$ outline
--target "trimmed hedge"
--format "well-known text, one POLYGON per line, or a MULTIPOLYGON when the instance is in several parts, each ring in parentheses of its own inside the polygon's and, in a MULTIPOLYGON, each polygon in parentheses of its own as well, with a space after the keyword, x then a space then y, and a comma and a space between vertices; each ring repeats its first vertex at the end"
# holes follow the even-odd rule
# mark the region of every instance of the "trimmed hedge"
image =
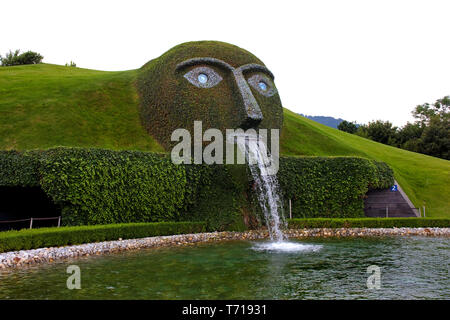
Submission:
MULTIPOLYGON (((44 228, 38 229, 0 232, 0 252, 4 252, 20 250, 26 250, 45 247, 73 245, 87 243, 116 240, 120 238, 125 239, 133 239, 157 236, 206 232, 209 231, 205 222, 161 222, 157 223, 141 223, 119 224, 49 228, 44 228)), ((422 218, 381 218, 345 219, 339 218, 335 219, 319 218, 312 219, 292 219, 288 220, 288 227, 292 229, 311 228, 382 228, 405 227, 450 227, 450 219, 422 218)))
POLYGON ((214 231, 242 231, 248 228, 243 223, 243 215, 249 204, 246 201, 245 196, 248 191, 248 179, 246 169, 246 165, 208 165, 196 166, 188 165, 186 167, 187 171, 201 172, 201 176, 200 180, 202 185, 191 199, 190 205, 186 207, 186 212, 182 215, 182 219, 190 221, 206 221, 209 230, 214 231))
POLYGON ((203 222, 161 222, 157 223, 138 223, 85 226, 50 228, 46 228, 27 230, 0 232, 0 252, 14 251, 19 250, 26 250, 45 247, 73 245, 87 243, 123 239, 130 239, 159 236, 206 232, 206 224, 203 222))
MULTIPOLYGON (((61 208, 63 225, 83 225, 117 223, 138 222, 176 221, 185 203, 193 202, 187 200, 195 195, 196 184, 188 184, 185 169, 181 166, 173 165, 168 155, 135 151, 114 151, 99 149, 65 148, 56 148, 43 151, 0 151, 0 186, 10 187, 15 186, 27 187, 40 186, 53 202, 61 208)), ((194 182, 196 174, 190 176, 194 182)))
POLYGON ((392 228, 409 227, 413 228, 426 227, 437 227, 446 228, 450 227, 450 219, 444 218, 351 218, 347 219, 343 218, 314 218, 310 219, 288 219, 288 227, 292 229, 313 228, 392 228))
MULTIPOLYGON (((56 148, 44 151, 0 152, 0 186, 39 186, 61 208, 63 225, 86 225, 137 222, 178 221, 205 221, 209 230, 240 230, 257 227, 260 211, 250 184, 246 165, 173 165, 168 155, 134 151, 113 151, 100 149, 56 148)), ((293 217, 363 217, 364 194, 371 188, 386 188, 393 184, 393 172, 386 164, 361 158, 349 157, 322 158, 318 157, 281 157, 279 179, 285 200, 293 199, 293 217)))
POLYGON ((119 152, 97 149, 54 149, 44 153, 40 160, 41 184, 43 189, 53 200, 57 204, 62 206, 63 224, 68 225, 77 225, 140 222, 174 221, 184 203, 185 192, 188 187, 184 167, 172 164, 170 158, 160 154, 132 151, 123 151, 119 152))
POLYGON ((284 194, 285 201, 292 200, 292 217, 297 218, 308 218, 327 217, 331 218, 346 217, 364 217, 364 197, 369 189, 383 189, 393 185, 394 180, 392 169, 384 163, 357 157, 285 157, 280 160, 280 169, 278 175, 281 188, 284 194))
POLYGON ((20 152, 12 151, 0 152, 0 186, 40 186, 53 202, 61 208, 63 225, 86 225, 137 222, 176 221, 205 221, 211 230, 240 230, 244 228, 240 209, 243 205, 243 193, 247 182, 246 165, 231 166, 207 165, 174 165, 168 155, 134 151, 114 151, 99 149, 65 148, 55 148, 44 151, 32 151, 20 152), (233 172, 240 172, 238 178, 233 172))
POLYGON ((38 165, 39 167, 39 151, 33 151, 19 152, 17 151, 0 151, 0 186, 15 186, 30 187, 39 186, 38 165))

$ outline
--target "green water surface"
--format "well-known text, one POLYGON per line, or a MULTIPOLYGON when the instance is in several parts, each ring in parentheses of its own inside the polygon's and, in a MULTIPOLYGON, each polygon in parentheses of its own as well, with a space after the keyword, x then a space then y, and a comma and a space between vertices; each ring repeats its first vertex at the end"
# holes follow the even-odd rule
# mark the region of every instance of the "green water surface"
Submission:
POLYGON ((202 244, 185 247, 150 249, 100 256, 88 257, 30 267, 19 270, 0 271, 0 299, 450 299, 449 267, 450 255, 450 244, 448 238, 404 237, 380 238, 309 239, 296 242, 315 245, 315 250, 306 250, 298 252, 275 252, 254 250, 261 242, 242 241, 202 244), (81 272, 81 290, 69 290, 66 284, 67 278, 71 275, 66 272, 68 265, 79 265, 81 272), (373 264, 381 268, 381 288, 368 290, 367 285, 367 268, 373 264))

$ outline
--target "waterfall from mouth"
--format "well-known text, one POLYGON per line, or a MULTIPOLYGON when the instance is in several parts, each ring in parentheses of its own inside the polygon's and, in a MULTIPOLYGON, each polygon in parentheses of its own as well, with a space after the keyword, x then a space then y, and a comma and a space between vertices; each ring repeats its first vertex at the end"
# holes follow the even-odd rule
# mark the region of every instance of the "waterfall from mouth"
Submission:
POLYGON ((280 189, 277 177, 275 173, 271 172, 270 165, 274 160, 268 151, 266 145, 261 136, 246 134, 236 134, 238 147, 245 156, 253 179, 259 203, 264 214, 265 221, 268 229, 271 240, 279 242, 285 240, 286 238, 282 231, 286 224, 283 213, 284 213, 282 200, 280 194, 280 189))

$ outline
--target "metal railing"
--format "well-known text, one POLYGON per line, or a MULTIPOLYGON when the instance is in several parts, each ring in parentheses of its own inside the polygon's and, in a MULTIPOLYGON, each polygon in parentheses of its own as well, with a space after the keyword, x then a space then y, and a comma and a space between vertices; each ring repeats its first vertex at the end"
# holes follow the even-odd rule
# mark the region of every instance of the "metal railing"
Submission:
POLYGON ((57 227, 60 227, 61 223, 61 216, 57 216, 59 217, 52 217, 36 218, 30 217, 32 218, 13 220, 0 220, 0 223, 13 223, 30 221, 30 224, 29 229, 32 229, 33 227, 33 221, 55 220, 57 219, 58 221, 57 227))

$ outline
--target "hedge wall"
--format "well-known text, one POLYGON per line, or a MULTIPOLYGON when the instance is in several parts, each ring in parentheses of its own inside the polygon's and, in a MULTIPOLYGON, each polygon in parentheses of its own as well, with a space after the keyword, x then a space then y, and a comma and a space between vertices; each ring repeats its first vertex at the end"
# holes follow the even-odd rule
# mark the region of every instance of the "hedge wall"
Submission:
POLYGON ((195 221, 205 221, 209 230, 225 231, 224 230, 242 231, 246 229, 243 220, 244 211, 249 211, 249 205, 246 200, 248 191, 248 179, 246 169, 246 165, 210 165, 194 166, 190 165, 185 168, 198 174, 201 170, 200 179, 201 187, 197 190, 195 195, 191 197, 191 202, 186 207, 186 211, 182 216, 182 220, 195 221))
MULTIPOLYGON (((20 250, 26 250, 45 247, 72 245, 95 242, 116 240, 120 238, 125 239, 131 239, 155 236, 194 233, 209 231, 205 223, 201 222, 160 222, 158 223, 140 223, 118 224, 87 226, 66 227, 56 228, 46 228, 27 230, 0 232, 0 252, 4 252, 20 250)), ((450 227, 450 219, 416 218, 375 218, 353 219, 339 219, 318 218, 314 219, 296 219, 288 220, 288 227, 292 229, 311 228, 349 228, 353 227, 376 228, 409 227, 450 227)))
MULTIPOLYGON (((44 151, 13 152, 0 152, 0 186, 40 186, 61 210, 63 225, 84 225, 139 222, 176 221, 205 221, 209 230, 240 230, 257 227, 258 204, 253 200, 246 165, 173 165, 168 155, 133 151, 113 151, 98 149, 58 148, 44 151)), ((363 217, 363 197, 370 188, 386 188, 393 184, 393 172, 386 164, 361 158, 344 157, 328 158, 306 157, 282 157, 280 161, 279 179, 285 200, 292 199, 294 217, 363 217)))
POLYGON ((185 171, 182 167, 174 165, 168 157, 159 154, 127 151, 118 152, 96 149, 87 150, 81 149, 55 149, 47 152, 40 158, 41 184, 44 191, 49 194, 56 204, 61 204, 63 209, 62 213, 64 224, 73 225, 161 221, 173 221, 176 217, 184 203, 185 190, 188 189, 185 171))
POLYGON ((437 227, 446 228, 450 227, 450 219, 442 218, 348 218, 350 219, 342 218, 309 218, 305 219, 288 219, 288 228, 292 229, 313 228, 391 228, 398 227, 396 228, 405 227, 415 228, 426 227, 437 227))
POLYGON ((12 151, 0 151, 0 186, 17 186, 30 187, 39 186, 39 169, 38 171, 39 163, 39 151, 33 151, 22 152, 12 151))
POLYGON ((284 194, 285 202, 292 199, 292 217, 297 218, 330 217, 364 217, 364 196, 369 189, 383 189, 393 185, 393 170, 384 163, 366 159, 353 157, 284 157, 280 162, 280 169, 278 175, 281 188, 284 194))
POLYGON ((243 229, 240 209, 243 205, 242 193, 247 180, 245 166, 197 165, 178 166, 171 163, 169 155, 132 151, 113 151, 100 149, 57 148, 44 151, 30 151, 24 152, 0 151, 0 186, 40 186, 56 205, 62 209, 62 225, 87 225, 134 222, 177 221, 206 221, 209 229, 220 230, 243 229), (242 172, 237 179, 232 171, 242 172))
POLYGON ((19 250, 26 250, 45 247, 73 245, 86 243, 125 239, 132 239, 156 236, 160 236, 180 234, 198 233, 207 231, 205 223, 197 222, 159 222, 157 223, 138 223, 118 224, 87 226, 64 227, 56 228, 46 228, 26 230, 0 232, 0 252, 14 251, 19 250))

